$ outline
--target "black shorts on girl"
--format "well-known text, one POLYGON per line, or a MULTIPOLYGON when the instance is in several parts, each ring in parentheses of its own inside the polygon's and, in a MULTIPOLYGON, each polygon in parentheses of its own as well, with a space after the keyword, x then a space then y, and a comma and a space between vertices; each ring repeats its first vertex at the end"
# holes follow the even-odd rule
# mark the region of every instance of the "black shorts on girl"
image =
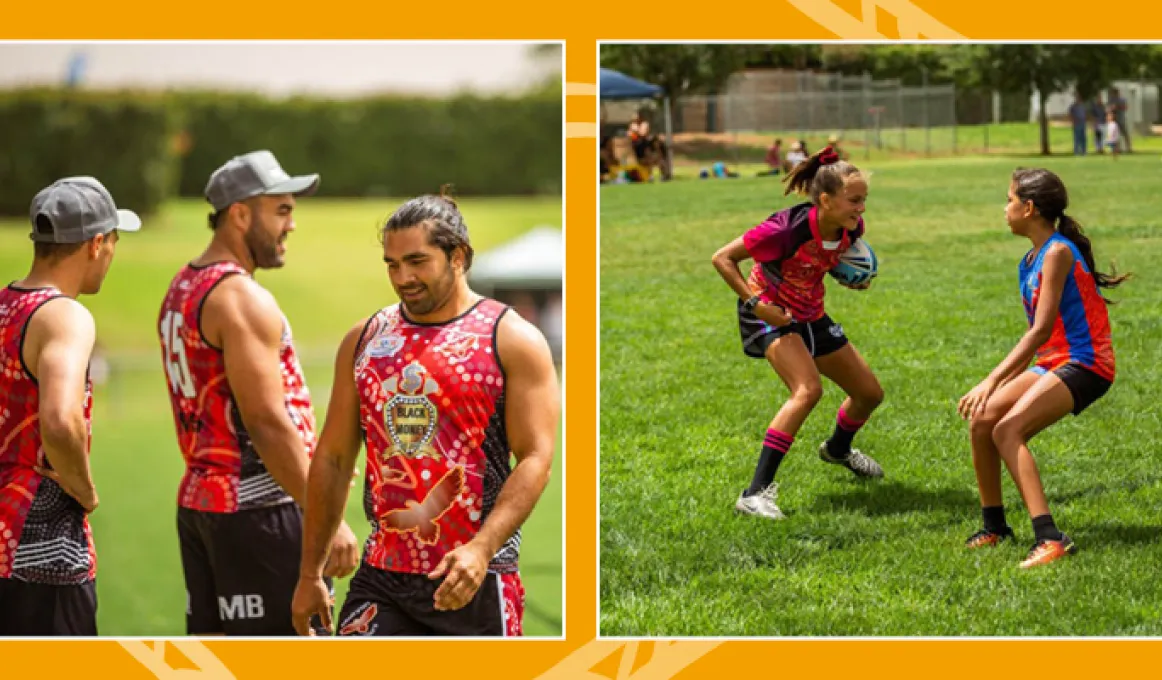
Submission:
MULTIPOLYGON (((1076 362, 1070 362, 1053 370, 1054 374, 1064 383, 1072 395, 1074 403, 1072 414, 1076 416, 1101 397, 1111 388, 1112 382, 1076 362)), ((1039 375, 1043 375, 1048 371, 1038 367, 1030 369, 1039 375)))
POLYGON ((784 335, 795 333, 801 336, 812 357, 817 358, 833 353, 849 343, 842 326, 826 314, 813 322, 793 322, 785 326, 777 327, 766 323, 749 311, 744 310, 740 300, 737 305, 741 338, 744 354, 754 358, 764 358, 766 351, 773 342, 784 335))

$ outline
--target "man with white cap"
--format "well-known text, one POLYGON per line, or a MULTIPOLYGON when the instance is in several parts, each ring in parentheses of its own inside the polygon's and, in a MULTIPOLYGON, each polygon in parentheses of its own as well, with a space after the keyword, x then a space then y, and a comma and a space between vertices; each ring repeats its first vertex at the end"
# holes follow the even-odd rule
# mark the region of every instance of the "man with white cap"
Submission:
POLYGON ((74 298, 99 291, 113 259, 119 231, 138 231, 142 222, 132 211, 118 210, 110 193, 93 177, 71 177, 57 181, 34 196, 30 212, 34 258, 29 274, 0 291, 0 564, 0 635, 96 635, 96 554, 87 515, 97 507, 98 497, 89 468, 92 393, 87 369, 96 338, 93 316, 74 298))
MULTIPOLYGON (((273 296, 253 279, 254 270, 283 267, 287 237, 294 229, 295 197, 313 195, 319 183, 318 175, 288 176, 270 151, 255 151, 231 159, 212 174, 204 192, 213 209, 209 222, 214 234, 207 249, 175 275, 159 313, 158 330, 180 449, 187 467, 179 488, 178 533, 187 592, 187 633, 194 635, 293 635, 289 605, 297 581, 308 465, 315 446, 315 422, 310 397, 292 341, 290 327, 273 296)), ((332 543, 335 554, 326 571, 329 577, 341 577, 355 570, 359 550, 351 529, 344 524, 332 543)))

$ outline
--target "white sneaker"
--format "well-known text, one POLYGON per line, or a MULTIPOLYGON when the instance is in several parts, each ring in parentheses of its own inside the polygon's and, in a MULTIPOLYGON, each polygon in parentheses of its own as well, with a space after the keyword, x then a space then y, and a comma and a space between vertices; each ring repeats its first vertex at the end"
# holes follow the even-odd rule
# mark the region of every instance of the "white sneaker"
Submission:
POLYGON ((778 488, 778 484, 773 482, 768 487, 751 496, 740 495, 735 506, 736 511, 744 514, 753 515, 775 520, 783 520, 785 516, 776 504, 778 488))

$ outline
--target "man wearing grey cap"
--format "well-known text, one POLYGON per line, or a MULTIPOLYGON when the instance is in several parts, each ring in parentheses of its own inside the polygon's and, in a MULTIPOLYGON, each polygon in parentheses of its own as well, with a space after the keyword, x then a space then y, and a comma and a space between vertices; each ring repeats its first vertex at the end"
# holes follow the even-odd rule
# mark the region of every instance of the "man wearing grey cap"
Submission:
MULTIPOLYGON (((254 270, 283 267, 297 197, 313 195, 319 183, 318 175, 288 176, 270 151, 256 151, 231 159, 211 175, 204 192, 213 210, 209 223, 214 235, 205 251, 182 269, 172 281, 158 316, 158 330, 180 449, 187 467, 179 487, 178 534, 188 599, 187 632, 194 635, 294 635, 289 607, 297 580, 308 465, 315 446, 315 422, 310 397, 292 341, 290 326, 273 296, 253 279, 254 270)), ((333 539, 334 559, 328 564, 327 577, 342 577, 354 570, 359 556, 355 536, 345 524, 333 539)))
POLYGON ((30 209, 34 255, 30 274, 0 291, 0 470, 0 635, 96 635, 96 554, 87 515, 99 504, 88 461, 91 427, 91 384, 86 374, 96 335, 92 315, 74 298, 99 291, 113 259, 119 231, 138 231, 142 223, 135 213, 118 209, 106 188, 93 177, 71 177, 57 181, 37 194, 30 209))

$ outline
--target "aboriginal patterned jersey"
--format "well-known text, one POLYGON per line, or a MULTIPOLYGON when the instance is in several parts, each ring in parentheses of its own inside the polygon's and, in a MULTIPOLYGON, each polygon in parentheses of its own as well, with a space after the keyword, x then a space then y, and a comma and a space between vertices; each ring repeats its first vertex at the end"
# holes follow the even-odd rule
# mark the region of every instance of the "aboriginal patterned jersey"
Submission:
MULTIPOLYGON (((187 265, 173 278, 160 312, 157 326, 179 445, 187 468, 179 486, 179 506, 193 510, 226 513, 293 501, 266 469, 247 432, 227 381, 222 351, 208 342, 201 331, 200 316, 205 297, 227 276, 250 274, 237 263, 220 262, 202 266, 187 265)), ((292 341, 290 327, 284 316, 280 356, 283 393, 287 411, 301 437, 305 455, 312 456, 315 445, 315 423, 310 397, 292 341)))
POLYGON ((817 219, 817 208, 809 201, 778 211, 743 235, 744 245, 755 262, 747 283, 754 293, 761 295, 762 302, 778 305, 787 310, 796 322, 814 322, 824 315, 824 275, 838 264, 840 256, 864 233, 864 224, 861 218, 855 231, 843 230, 837 247, 828 249, 821 237, 817 219))
MULTIPOLYGON (((472 539, 491 510, 510 471, 510 454, 505 425, 505 376, 496 351, 497 325, 508 307, 485 298, 460 317, 435 326, 410 322, 395 304, 372 316, 356 348, 354 374, 360 401, 360 419, 368 453, 363 507, 374 528, 366 544, 364 561, 374 567, 390 571, 426 573, 435 567, 445 553, 472 539)), ((520 536, 517 531, 492 559, 489 569, 503 574, 517 570, 520 536)))
MULTIPOLYGON (((10 286, 0 291, 0 457, 0 577, 52 585, 69 585, 90 582, 96 575, 96 555, 90 527, 84 508, 55 482, 38 474, 33 466, 50 467, 43 450, 39 422, 39 388, 22 357, 23 341, 29 319, 45 303, 64 294, 55 288, 26 289, 10 286)), ((90 450, 92 393, 90 381, 86 378, 83 415, 88 437, 85 448, 85 456, 90 450)))
POLYGON ((1059 233, 1054 233, 1038 252, 1031 251, 1021 260, 1019 268, 1021 295, 1028 322, 1032 326, 1040 297, 1045 255, 1053 243, 1062 243, 1071 249, 1075 260, 1067 276, 1050 339, 1037 350, 1035 360, 1037 367, 1050 371, 1071 362, 1079 364, 1108 380, 1113 381, 1115 374, 1115 363, 1107 307, 1098 290, 1095 279, 1076 245, 1059 233))

